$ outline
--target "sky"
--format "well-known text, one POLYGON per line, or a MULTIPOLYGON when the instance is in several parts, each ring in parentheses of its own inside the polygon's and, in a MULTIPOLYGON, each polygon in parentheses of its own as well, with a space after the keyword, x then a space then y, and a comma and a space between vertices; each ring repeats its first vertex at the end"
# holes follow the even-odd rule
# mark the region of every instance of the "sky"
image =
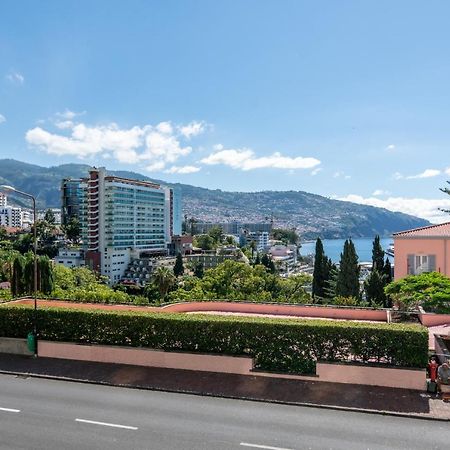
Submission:
POLYGON ((450 197, 439 191, 450 178, 450 34, 448 1, 371 1, 231 0, 223 2, 197 0, 59 1, 0 1, 0 156, 46 166, 75 162, 135 171, 159 179, 230 191, 301 190, 418 215, 437 223, 450 219, 439 208, 450 208, 450 197))

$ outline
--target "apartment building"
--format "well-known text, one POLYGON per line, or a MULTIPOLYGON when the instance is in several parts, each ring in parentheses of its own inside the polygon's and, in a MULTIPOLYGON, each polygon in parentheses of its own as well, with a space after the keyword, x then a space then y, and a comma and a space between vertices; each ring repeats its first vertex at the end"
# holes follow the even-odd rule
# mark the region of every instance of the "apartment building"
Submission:
POLYGON ((10 206, 2 206, 0 209, 0 226, 18 228, 22 228, 22 212, 21 208, 10 206))
POLYGON ((146 256, 166 255, 171 236, 175 230, 181 229, 181 215, 177 211, 178 195, 173 190, 155 183, 134 180, 108 175, 104 168, 94 169, 89 172, 89 178, 77 180, 62 180, 62 219, 65 224, 74 215, 80 220, 86 265, 109 278, 111 284, 118 282, 124 275, 126 269, 131 261, 146 256))
POLYGON ((7 195, 1 192, 0 193, 0 207, 6 207, 7 205, 7 195))

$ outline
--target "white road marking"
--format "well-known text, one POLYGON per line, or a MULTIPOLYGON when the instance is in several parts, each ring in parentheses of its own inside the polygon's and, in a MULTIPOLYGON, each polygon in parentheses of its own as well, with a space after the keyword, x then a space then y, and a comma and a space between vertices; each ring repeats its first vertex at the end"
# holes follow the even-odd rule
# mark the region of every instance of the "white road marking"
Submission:
POLYGON ((139 427, 129 426, 125 425, 108 423, 83 419, 76 418, 75 421, 78 422, 90 424, 105 426, 119 428, 133 430, 137 430, 138 428, 139 427))
POLYGON ((15 413, 19 413, 21 411, 18 409, 4 408, 0 407, 0 411, 15 413))
POLYGON ((262 449, 269 450, 293 450, 291 449, 290 449, 278 447, 264 445, 254 444, 242 442, 241 441, 240 445, 245 447, 249 447, 262 449))

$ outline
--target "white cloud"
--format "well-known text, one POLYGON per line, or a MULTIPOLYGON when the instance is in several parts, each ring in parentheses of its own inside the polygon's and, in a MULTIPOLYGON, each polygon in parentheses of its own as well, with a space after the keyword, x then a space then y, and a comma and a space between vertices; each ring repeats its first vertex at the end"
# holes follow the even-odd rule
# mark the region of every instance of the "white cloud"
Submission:
POLYGON ((63 112, 57 112, 56 115, 58 118, 66 120, 71 121, 75 118, 82 115, 86 114, 86 111, 78 112, 72 111, 66 108, 63 112))
POLYGON ((0 124, 6 121, 6 117, 4 115, 0 114, 0 124))
POLYGON ((389 191, 378 189, 377 189, 371 194, 374 196, 389 195, 390 193, 389 191))
POLYGON ((59 128, 60 129, 69 129, 73 127, 74 125, 74 123, 70 120, 66 120, 64 121, 59 121, 55 122, 55 126, 59 128))
POLYGON ((420 179, 429 178, 437 176, 441 174, 441 171, 437 169, 425 169, 424 171, 418 174, 413 175, 405 176, 399 172, 395 172, 392 177, 396 180, 407 179, 420 179))
POLYGON ((395 150, 396 148, 397 147, 393 144, 388 145, 385 149, 386 151, 391 152, 395 150))
POLYGON ((350 175, 346 175, 344 172, 340 171, 336 171, 333 175, 333 178, 341 178, 341 177, 345 179, 350 179, 351 177, 350 175))
POLYGON ((412 175, 405 178, 410 179, 414 179, 429 178, 437 176, 441 174, 441 171, 436 169, 427 169, 422 172, 416 175, 412 175))
POLYGON ((445 169, 445 174, 450 175, 450 167, 449 167, 445 169))
POLYGON ((192 137, 196 136, 204 132, 206 128, 206 124, 203 122, 194 121, 184 126, 180 126, 179 130, 182 135, 188 139, 192 137))
POLYGON ((257 157, 253 150, 247 148, 239 149, 225 149, 221 146, 215 146, 216 152, 201 160, 202 164, 213 165, 222 164, 233 168, 246 171, 263 168, 292 169, 306 169, 313 168, 321 163, 318 159, 310 157, 290 157, 284 156, 277 152, 269 156, 257 157))
POLYGON ((441 198, 437 199, 412 198, 396 197, 390 197, 386 199, 381 199, 372 197, 366 198, 359 195, 352 194, 337 199, 341 200, 384 208, 392 211, 401 212, 426 219, 433 223, 441 223, 450 220, 450 215, 439 210, 439 208, 450 209, 450 199, 441 198))
POLYGON ((187 174, 199 172, 202 168, 195 166, 188 165, 186 166, 172 166, 164 172, 172 174, 176 173, 177 174, 187 174))
POLYGON ((6 75, 6 79, 12 83, 15 84, 21 85, 23 84, 25 80, 24 76, 20 73, 16 71, 11 71, 6 75))
POLYGON ((321 171, 324 170, 320 167, 318 167, 311 171, 311 176, 315 176, 316 175, 321 171))
MULTIPOLYGON (((73 121, 76 117, 85 113, 77 113, 66 109, 64 112, 55 114, 59 118, 52 123, 60 130, 54 133, 40 126, 28 130, 25 136, 28 143, 39 148, 47 153, 60 156, 71 155, 81 158, 98 156, 115 158, 119 162, 132 164, 141 163, 147 163, 146 170, 155 171, 163 170, 167 164, 173 164, 180 158, 189 155, 192 151, 192 146, 182 145, 182 140, 188 138, 181 133, 182 125, 173 126, 170 122, 162 122, 155 125, 134 126, 130 128, 120 128, 115 122, 105 125, 93 126, 73 121)), ((191 136, 200 132, 198 131, 187 133, 191 136)))
POLYGON ((146 167, 144 168, 148 171, 151 172, 155 172, 163 170, 165 167, 165 163, 161 161, 150 164, 146 167))

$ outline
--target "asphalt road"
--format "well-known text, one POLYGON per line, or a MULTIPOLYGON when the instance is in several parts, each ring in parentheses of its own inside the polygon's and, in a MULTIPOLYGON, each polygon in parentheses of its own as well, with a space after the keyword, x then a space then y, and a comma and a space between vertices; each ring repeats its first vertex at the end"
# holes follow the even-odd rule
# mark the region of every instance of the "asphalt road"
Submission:
POLYGON ((239 450, 270 449, 448 449, 450 444, 450 423, 432 421, 263 403, 111 387, 51 380, 15 377, 10 375, 0 375, 0 449, 136 449, 234 449, 239 450))

